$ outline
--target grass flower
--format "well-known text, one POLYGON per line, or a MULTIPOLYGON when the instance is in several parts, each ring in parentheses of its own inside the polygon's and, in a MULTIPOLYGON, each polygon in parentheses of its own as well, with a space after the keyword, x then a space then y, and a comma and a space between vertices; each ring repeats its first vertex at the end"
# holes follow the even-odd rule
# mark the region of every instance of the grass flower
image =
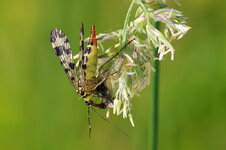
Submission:
MULTIPOLYGON (((131 101, 134 96, 139 95, 140 91, 150 84, 150 76, 152 71, 154 71, 151 65, 151 61, 156 60, 163 60, 165 55, 170 53, 172 61, 174 58, 174 54, 175 50, 171 44, 171 41, 182 38, 188 31, 191 28, 184 23, 186 18, 181 12, 174 9, 168 8, 165 2, 158 0, 149 1, 139 0, 132 0, 131 5, 128 11, 124 24, 124 28, 110 33, 104 33, 97 35, 98 43, 99 47, 104 50, 105 54, 109 58, 117 53, 119 49, 129 41, 134 40, 123 50, 122 50, 118 56, 114 58, 109 67, 112 67, 115 72, 113 75, 109 76, 108 83, 111 88, 111 92, 114 98, 113 103, 113 114, 121 115, 125 118, 129 117, 132 125, 134 126, 134 123, 131 112, 132 106, 131 101), (104 44, 108 41, 115 41, 112 47, 105 48, 104 44), (157 29, 155 26, 156 22, 161 22, 161 30, 157 29), (135 5, 137 10, 134 17, 130 17, 135 5), (154 56, 152 51, 158 48, 158 57, 154 56)), ((107 118, 109 115, 109 110, 107 113, 107 118)))

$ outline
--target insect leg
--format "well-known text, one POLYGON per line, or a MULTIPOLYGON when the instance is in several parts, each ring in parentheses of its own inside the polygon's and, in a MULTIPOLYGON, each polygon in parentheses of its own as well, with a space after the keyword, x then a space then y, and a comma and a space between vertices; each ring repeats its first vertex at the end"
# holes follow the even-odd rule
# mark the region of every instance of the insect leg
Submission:
POLYGON ((105 109, 107 107, 106 103, 102 103, 98 104, 92 101, 93 100, 89 100, 84 102, 89 106, 92 106, 97 107, 103 109, 105 109))
POLYGON ((90 107, 92 106, 88 106, 88 112, 87 113, 88 117, 88 121, 89 133, 89 138, 91 138, 91 128, 90 115, 90 107))
POLYGON ((110 125, 116 129, 130 139, 133 140, 127 133, 116 125, 111 122, 103 116, 97 111, 93 108, 91 108, 96 114, 110 125))
POLYGON ((104 66, 108 63, 114 58, 124 49, 134 40, 136 39, 133 39, 131 40, 119 49, 116 54, 109 59, 99 67, 98 71, 99 73, 99 69, 100 71, 103 67, 104 66))

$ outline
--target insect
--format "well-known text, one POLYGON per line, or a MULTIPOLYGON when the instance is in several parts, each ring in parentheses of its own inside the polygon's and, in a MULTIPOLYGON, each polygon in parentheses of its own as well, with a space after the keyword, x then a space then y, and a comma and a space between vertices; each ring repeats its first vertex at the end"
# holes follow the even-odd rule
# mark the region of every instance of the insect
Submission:
POLYGON ((50 41, 53 49, 55 53, 70 81, 76 92, 81 95, 81 97, 85 102, 89 106, 93 106, 104 109, 107 107, 112 107, 112 97, 110 91, 105 84, 105 82, 110 74, 110 69, 102 71, 97 71, 98 55, 97 43, 95 27, 93 24, 91 27, 91 33, 88 44, 86 48, 84 48, 84 26, 82 23, 80 33, 80 44, 79 59, 77 63, 75 63, 69 41, 64 32, 56 28, 51 31, 50 37, 50 41), (101 99, 100 103, 97 103, 92 100, 96 98, 101 99))
MULTIPOLYGON (((91 135, 90 112, 90 106, 98 107, 99 108, 104 109, 108 107, 112 108, 113 106, 112 102, 113 98, 112 94, 109 88, 106 83, 109 76, 110 76, 116 73, 110 69, 112 68, 102 69, 107 64, 115 57, 129 44, 134 40, 130 41, 119 49, 115 55, 114 55, 97 68, 98 64, 98 52, 96 34, 95 27, 93 24, 91 27, 91 33, 88 44, 86 48, 84 46, 84 26, 82 23, 80 33, 80 50, 78 56, 79 60, 76 62, 72 54, 72 50, 71 50, 69 41, 64 32, 59 29, 55 28, 51 31, 50 36, 50 41, 52 45, 53 50, 65 72, 72 85, 77 93, 81 95, 81 97, 89 107, 88 108, 89 137, 91 135), (98 104, 92 99, 97 98, 101 100, 98 104)), ((100 117, 110 124, 116 128, 121 132, 127 136, 127 134, 115 125, 110 122, 100 115, 96 110, 92 108, 100 117)))

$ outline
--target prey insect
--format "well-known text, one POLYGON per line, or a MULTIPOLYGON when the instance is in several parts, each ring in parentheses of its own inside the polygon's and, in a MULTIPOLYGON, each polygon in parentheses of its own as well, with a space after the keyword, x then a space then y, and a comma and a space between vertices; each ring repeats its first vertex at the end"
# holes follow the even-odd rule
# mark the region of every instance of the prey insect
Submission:
POLYGON ((53 49, 70 81, 76 92, 81 95, 81 97, 85 102, 88 106, 92 106, 104 109, 104 108, 112 106, 112 97, 109 90, 105 84, 105 82, 110 74, 110 69, 97 71, 98 55, 97 43, 95 29, 94 25, 91 26, 91 33, 88 44, 86 48, 84 46, 84 27, 82 23, 80 34, 80 44, 79 59, 77 64, 73 58, 72 52, 69 41, 64 32, 56 28, 51 31, 50 37, 50 41, 52 45, 53 49), (101 100, 98 104, 92 99, 98 98, 101 100))

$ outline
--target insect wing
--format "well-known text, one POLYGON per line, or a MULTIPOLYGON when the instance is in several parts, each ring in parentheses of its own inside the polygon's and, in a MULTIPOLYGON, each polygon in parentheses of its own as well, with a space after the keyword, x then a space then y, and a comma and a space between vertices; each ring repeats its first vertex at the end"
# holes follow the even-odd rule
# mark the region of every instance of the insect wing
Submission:
POLYGON ((78 87, 77 76, 76 72, 75 63, 73 59, 72 52, 71 48, 70 47, 69 41, 64 33, 59 29, 56 28, 52 30, 50 36, 50 41, 52 45, 53 49, 61 64, 70 81, 75 88, 76 90, 78 87))
POLYGON ((85 73, 83 68, 82 70, 82 66, 84 62, 84 26, 85 25, 81 24, 80 35, 80 50, 79 54, 80 68, 79 72, 80 74, 80 86, 83 88, 85 88, 85 73))

